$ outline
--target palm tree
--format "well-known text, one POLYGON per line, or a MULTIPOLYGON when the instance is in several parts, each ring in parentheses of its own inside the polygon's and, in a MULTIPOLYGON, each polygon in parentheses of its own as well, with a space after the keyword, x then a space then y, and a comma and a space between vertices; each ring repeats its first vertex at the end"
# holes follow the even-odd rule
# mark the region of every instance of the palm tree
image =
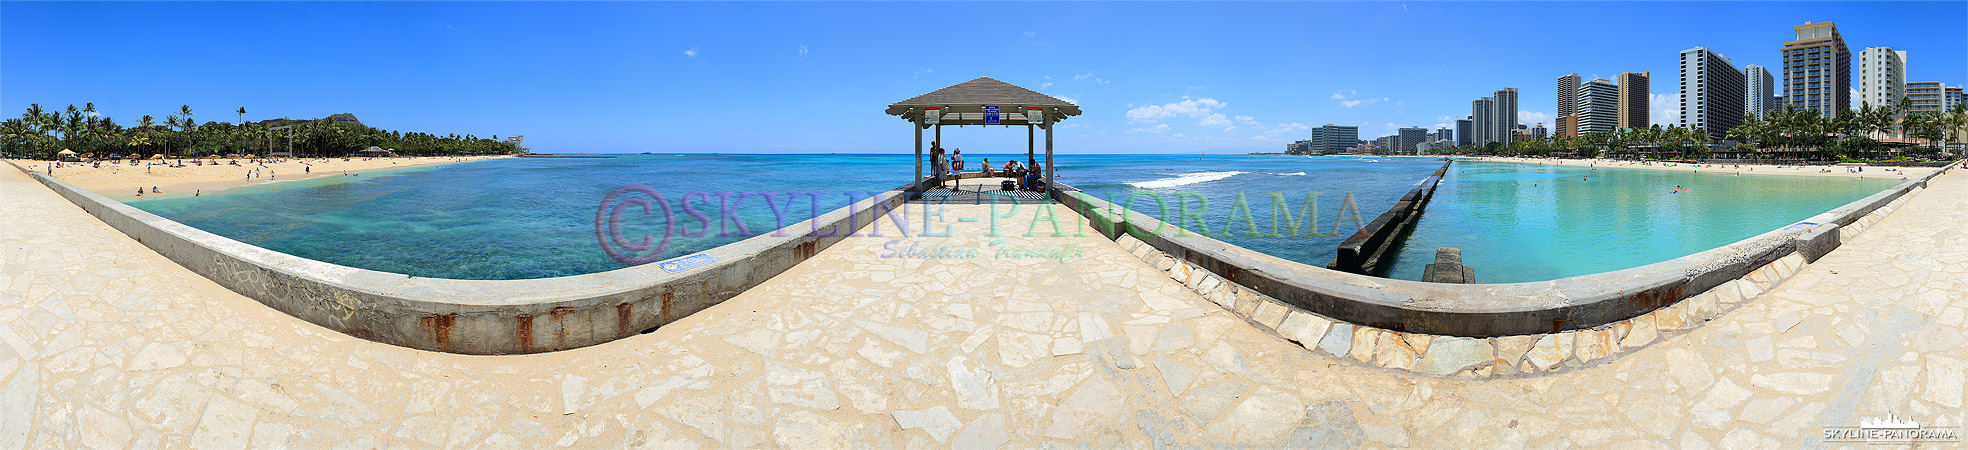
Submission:
POLYGON ((243 117, 248 111, 242 106, 235 111, 238 115, 238 128, 235 129, 235 133, 234 145, 237 147, 243 147, 243 143, 240 141, 239 136, 244 129, 243 117))
POLYGON ((97 110, 92 102, 85 102, 85 106, 81 110, 82 114, 87 120, 84 127, 83 132, 85 136, 94 136, 96 133, 94 118, 98 115, 97 110))
POLYGON ((1909 127, 1904 122, 1913 111, 1913 103, 1910 97, 1906 96, 1902 96, 1896 108, 1897 115, 1900 120, 1899 129, 1899 133, 1902 139, 1907 139, 1909 127))
POLYGON ((147 146, 150 140, 151 127, 155 125, 155 122, 153 117, 149 115, 144 115, 138 122, 138 128, 144 132, 144 140, 147 146))
POLYGON ((182 127, 185 132, 185 137, 188 143, 183 147, 188 150, 191 146, 191 139, 190 130, 195 126, 195 122, 191 119, 194 114, 192 108, 187 105, 181 105, 178 112, 182 119, 181 123, 182 127))
POLYGON ((47 138, 48 123, 45 118, 47 113, 41 105, 35 103, 30 105, 22 116, 22 124, 31 132, 38 147, 45 146, 45 142, 47 138))
POLYGON ((1968 104, 1957 103, 1944 117, 1945 133, 1943 138, 1945 143, 1946 135, 1951 135, 1962 132, 1964 128, 1968 128, 1968 104))

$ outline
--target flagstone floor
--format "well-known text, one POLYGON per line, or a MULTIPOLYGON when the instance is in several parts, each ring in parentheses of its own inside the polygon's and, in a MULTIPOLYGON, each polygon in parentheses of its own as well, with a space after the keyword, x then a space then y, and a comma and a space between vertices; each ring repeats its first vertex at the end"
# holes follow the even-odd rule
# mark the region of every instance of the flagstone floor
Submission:
MULTIPOLYGON (((476 447, 1014 447, 1079 445, 1110 447, 1567 448, 1862 448, 1863 444, 1821 443, 1821 428, 1892 415, 1934 426, 1961 426, 1967 374, 1968 174, 1952 172, 1867 232, 1784 284, 1703 327, 1594 367, 1529 379, 1467 380, 1415 376, 1318 356, 1245 323, 1097 236, 1054 237, 1032 204, 997 220, 1002 236, 989 237, 991 205, 947 205, 948 237, 850 237, 756 289, 654 332, 584 349, 523 356, 469 356, 423 352, 355 339, 284 315, 193 274, 108 227, 15 170, 0 170, 0 448, 476 447)), ((1069 233, 1081 221, 1061 207, 1053 211, 1069 233)))

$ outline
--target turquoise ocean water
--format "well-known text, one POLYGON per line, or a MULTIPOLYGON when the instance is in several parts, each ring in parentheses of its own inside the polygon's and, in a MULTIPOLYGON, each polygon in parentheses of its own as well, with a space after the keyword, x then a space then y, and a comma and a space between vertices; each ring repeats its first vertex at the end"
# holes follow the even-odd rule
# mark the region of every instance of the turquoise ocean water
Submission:
MULTIPOLYGON (((648 260, 684 256, 798 222, 906 182, 914 168, 906 155, 620 155, 609 159, 504 159, 258 185, 208 197, 129 200, 131 205, 204 230, 293 255, 361 268, 426 277, 464 279, 516 279, 576 275, 626 267, 603 248, 648 260), (670 205, 668 218, 649 192, 670 205), (611 218, 618 218, 619 240, 610 231, 611 218)), ((1597 170, 1457 162, 1390 276, 1414 280, 1436 246, 1459 246, 1482 282, 1530 281, 1620 269, 1682 256, 1773 229, 1883 189, 1894 182, 1780 177, 1714 177, 1639 170, 1597 170), (1665 194, 1676 183, 1695 189, 1681 194, 1665 194), (1584 170, 1593 180, 1579 183, 1572 170, 1584 170)), ((1342 239, 1376 216, 1442 163, 1433 159, 1239 155, 1069 155, 1056 158, 1061 182, 1173 222, 1186 211, 1189 228, 1204 229, 1233 244, 1322 267, 1342 239), (1295 236, 1277 215, 1279 198, 1300 226, 1295 236)), ((969 155, 973 164, 986 156, 999 166, 1009 155, 969 155)))

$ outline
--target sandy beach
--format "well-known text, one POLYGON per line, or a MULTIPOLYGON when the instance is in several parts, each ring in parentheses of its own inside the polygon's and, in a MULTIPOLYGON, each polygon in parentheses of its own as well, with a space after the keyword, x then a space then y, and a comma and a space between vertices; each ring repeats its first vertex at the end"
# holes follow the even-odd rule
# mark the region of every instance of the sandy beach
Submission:
MULTIPOLYGON (((278 163, 266 160, 200 159, 206 165, 194 165, 193 160, 184 160, 183 168, 173 159, 167 167, 162 160, 103 162, 99 167, 93 163, 62 163, 52 171, 55 177, 89 191, 120 200, 147 198, 172 198, 197 194, 212 195, 234 188, 259 184, 412 167, 511 157, 510 155, 461 157, 329 158, 282 159, 278 163), (145 190, 144 198, 135 196, 139 188, 145 190), (163 194, 150 194, 151 187, 156 187, 163 194)), ((45 174, 53 162, 38 160, 11 160, 15 164, 45 174)))
POLYGON ((1668 170, 1729 175, 1761 175, 1878 178, 1896 179, 1924 175, 1937 169, 1932 167, 1863 166, 1863 172, 1856 166, 1791 166, 1686 164, 1595 159, 1588 160, 1499 157, 1461 157, 1457 159, 1524 164, 1538 164, 1583 167, 1602 167, 1636 169, 1668 170))

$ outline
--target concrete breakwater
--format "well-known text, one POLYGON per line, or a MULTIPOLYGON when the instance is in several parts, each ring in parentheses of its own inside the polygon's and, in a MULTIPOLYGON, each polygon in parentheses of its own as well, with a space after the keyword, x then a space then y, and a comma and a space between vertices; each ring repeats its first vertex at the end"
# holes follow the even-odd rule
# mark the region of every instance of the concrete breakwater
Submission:
POLYGON ((688 256, 695 266, 671 271, 663 261, 586 275, 524 280, 459 280, 424 278, 348 267, 284 254, 193 228, 78 188, 58 179, 21 169, 44 185, 102 221, 179 264, 231 290, 293 316, 363 339, 426 350, 470 354, 523 354, 577 348, 614 340, 657 327, 723 302, 811 257, 906 201, 902 189, 886 191, 787 228, 821 231, 783 236, 764 234, 688 256))
POLYGON ((1385 262, 1390 252, 1400 248, 1403 238, 1419 218, 1453 161, 1445 161, 1441 168, 1422 180, 1391 207, 1352 235, 1338 246, 1335 258, 1326 268, 1344 272, 1377 276, 1385 273, 1387 269, 1385 262))
POLYGON ((1090 218, 1096 229, 1113 239, 1136 239, 1169 259, 1159 263, 1165 271, 1183 263, 1243 290, 1340 322, 1400 332, 1469 337, 1528 335, 1587 329, 1631 319, 1767 270, 1788 257, 1796 262, 1782 265, 1796 266, 1813 261, 1837 247, 1838 243, 1877 219, 1873 215, 1948 170, 1942 169, 1788 226, 1696 254, 1634 268, 1547 281, 1503 284, 1445 284, 1378 278, 1312 266, 1245 249, 1210 237, 1179 230, 1177 226, 1076 191, 1055 193, 1055 199, 1090 218))
MULTIPOLYGON (((114 228, 181 265, 232 290, 288 314, 356 337, 418 349, 471 354, 534 353, 595 345, 661 326, 722 302, 785 271, 897 208, 933 184, 927 180, 891 190, 789 227, 827 231, 788 236, 762 235, 688 256, 697 265, 674 270, 661 262, 578 276, 522 280, 457 280, 422 278, 336 265, 274 252, 180 224, 75 187, 58 179, 22 170, 47 187, 114 228)), ((1393 332, 1472 337, 1528 335, 1587 329, 1632 319, 1692 297, 1731 288, 1743 297, 1745 279, 1762 278, 1748 285, 1759 290, 1836 247, 1942 172, 1938 171, 1793 225, 1712 250, 1638 268, 1543 282, 1487 285, 1425 283, 1355 275, 1290 261, 1230 245, 1208 237, 1177 232, 1174 226, 1063 186, 1051 198, 1081 214, 1107 238, 1124 241, 1146 261, 1197 286, 1229 292, 1211 297, 1255 322, 1307 313, 1338 323, 1393 332), (1226 302, 1223 295, 1271 302, 1226 302)))

